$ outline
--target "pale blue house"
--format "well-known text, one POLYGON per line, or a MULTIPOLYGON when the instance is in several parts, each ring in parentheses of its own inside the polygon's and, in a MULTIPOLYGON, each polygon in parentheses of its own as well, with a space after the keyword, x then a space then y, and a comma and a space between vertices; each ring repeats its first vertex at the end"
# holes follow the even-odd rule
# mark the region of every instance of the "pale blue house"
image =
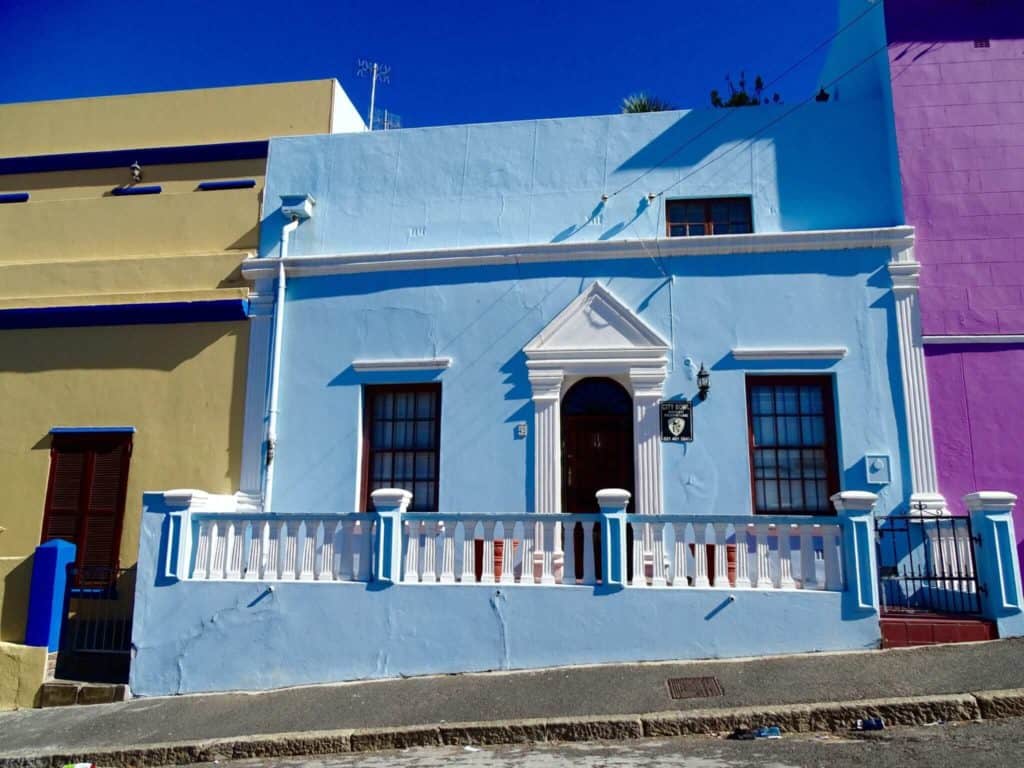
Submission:
MULTIPOLYGON (((259 258, 242 265, 256 288, 242 490, 229 498, 183 490, 146 496, 134 638, 133 692, 144 694, 267 687, 370 677, 609 661, 717 657, 878 646, 879 626, 872 515, 907 508, 930 442, 916 427, 928 400, 913 372, 920 364, 912 232, 903 222, 885 82, 867 75, 847 99, 822 103, 441 127, 364 134, 275 139, 271 144, 259 258)), ((975 505, 996 517, 1006 511, 1005 500, 984 497, 975 505)))

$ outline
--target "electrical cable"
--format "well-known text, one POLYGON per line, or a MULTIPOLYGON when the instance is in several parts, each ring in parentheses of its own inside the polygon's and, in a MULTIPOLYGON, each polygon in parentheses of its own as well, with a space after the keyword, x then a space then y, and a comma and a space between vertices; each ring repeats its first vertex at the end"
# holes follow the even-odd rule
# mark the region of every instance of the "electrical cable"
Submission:
MULTIPOLYGON (((626 190, 669 161, 685 148, 734 115, 733 108, 725 110, 723 116, 689 138, 684 142, 676 147, 668 154, 630 181, 620 187, 610 194, 609 198, 614 197, 626 190)), ((787 76, 803 64, 824 47, 833 41, 841 34, 853 26, 874 9, 881 7, 881 2, 870 6, 852 19, 818 44, 793 64, 788 67, 781 73, 765 83, 765 88, 775 84, 787 76)))
MULTIPOLYGON (((661 195, 709 166, 740 148, 748 146, 760 135, 769 128, 777 124, 798 110, 810 103, 815 102, 817 96, 812 96, 800 102, 776 118, 768 122, 752 134, 738 143, 734 144, 722 153, 714 156, 707 161, 654 194, 661 195)), ((844 78, 882 52, 888 50, 888 44, 882 46, 826 84, 822 88, 830 89, 844 78)))

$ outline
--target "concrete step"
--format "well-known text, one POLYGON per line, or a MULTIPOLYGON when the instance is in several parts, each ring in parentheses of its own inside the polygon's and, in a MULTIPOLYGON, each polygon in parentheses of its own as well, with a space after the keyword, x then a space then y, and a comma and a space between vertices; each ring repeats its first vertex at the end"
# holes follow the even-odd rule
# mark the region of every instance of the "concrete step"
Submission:
POLYGON ((890 614, 882 614, 880 621, 883 648, 903 648, 941 644, 978 642, 998 639, 998 634, 994 622, 970 617, 954 617, 925 614, 890 614))
POLYGON ((90 683, 64 680, 53 680, 43 684, 40 695, 40 707, 56 707, 74 705, 84 705, 110 703, 124 701, 128 698, 127 686, 123 684, 90 683))

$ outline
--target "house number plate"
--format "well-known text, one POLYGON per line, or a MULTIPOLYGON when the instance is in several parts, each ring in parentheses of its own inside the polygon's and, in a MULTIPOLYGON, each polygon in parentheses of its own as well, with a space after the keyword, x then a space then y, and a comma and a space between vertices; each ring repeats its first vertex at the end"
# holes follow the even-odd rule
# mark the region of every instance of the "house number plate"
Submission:
POLYGON ((661 424, 661 438, 663 442, 689 442, 693 440, 693 428, 692 405, 687 399, 664 401, 660 402, 661 424))

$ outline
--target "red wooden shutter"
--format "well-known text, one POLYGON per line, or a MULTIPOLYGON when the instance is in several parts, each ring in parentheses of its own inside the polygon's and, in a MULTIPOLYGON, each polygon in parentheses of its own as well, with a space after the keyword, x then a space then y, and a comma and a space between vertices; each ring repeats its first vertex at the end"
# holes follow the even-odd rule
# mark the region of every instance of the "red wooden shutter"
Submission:
POLYGON ((71 445, 59 446, 56 441, 51 451, 51 467, 50 482, 43 534, 43 542, 55 539, 63 539, 77 544, 81 516, 80 507, 82 487, 87 471, 88 456, 87 450, 71 445))
POLYGON ((74 542, 78 548, 76 562, 79 572, 78 583, 82 585, 108 583, 117 567, 131 447, 130 435, 98 433, 94 435, 56 436, 51 454, 51 470, 43 535, 43 541, 60 538, 74 542))

